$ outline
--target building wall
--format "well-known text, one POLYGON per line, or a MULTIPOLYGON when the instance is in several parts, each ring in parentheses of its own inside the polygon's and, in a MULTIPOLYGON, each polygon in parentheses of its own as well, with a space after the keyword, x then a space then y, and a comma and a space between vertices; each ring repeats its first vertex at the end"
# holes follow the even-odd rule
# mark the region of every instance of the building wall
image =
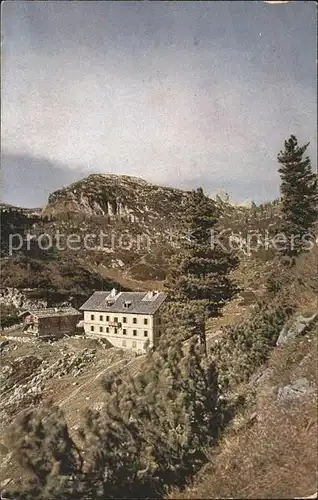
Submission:
POLYGON ((144 352, 146 342, 150 348, 157 344, 159 332, 158 313, 154 315, 147 315, 127 313, 109 313, 89 311, 84 311, 84 330, 86 335, 91 336, 106 337, 116 348, 126 348, 134 350, 138 352, 144 352))
POLYGON ((67 316, 62 316, 42 317, 38 318, 38 328, 37 328, 39 336, 56 335, 72 334, 74 332, 76 325, 82 316, 80 314, 77 316, 73 315, 67 316))

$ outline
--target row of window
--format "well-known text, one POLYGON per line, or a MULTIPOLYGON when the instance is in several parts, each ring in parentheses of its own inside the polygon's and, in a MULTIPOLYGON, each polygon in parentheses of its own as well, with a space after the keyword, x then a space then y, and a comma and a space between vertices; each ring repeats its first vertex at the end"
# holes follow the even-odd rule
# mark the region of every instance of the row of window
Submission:
MULTIPOLYGON (((137 343, 134 339, 132 342, 131 348, 132 347, 133 349, 137 347, 137 343)), ((127 343, 126 339, 123 339, 122 342, 122 347, 127 347, 127 343)))
MULTIPOLYGON (((99 321, 103 322, 104 320, 104 316, 103 315, 99 315, 99 321)), ((143 324, 147 325, 148 324, 148 320, 147 318, 143 318, 143 324)), ((122 317, 122 323, 127 323, 127 317, 122 317)), ((107 314, 104 321, 109 322, 110 320, 110 318, 107 314)), ((137 324, 137 317, 133 317, 133 323, 136 324, 137 324)), ((116 323, 118 323, 118 317, 114 317, 113 321, 116 323)), ((91 314, 91 320, 94 321, 95 319, 95 315, 93 314, 91 314)))
MULTIPOLYGON (((100 333, 104 333, 104 329, 101 325, 99 328, 99 331, 100 333)), ((123 328, 122 333, 123 335, 127 335, 127 329, 123 328)), ((148 337, 148 330, 144 330, 144 337, 148 337)), ((92 325, 91 325, 90 329, 92 333, 93 332, 95 331, 95 327, 92 325)), ((105 327, 105 333, 109 333, 110 330, 109 327, 105 327)), ((118 332, 118 328, 114 328, 113 331, 116 335, 118 332)), ((133 330, 133 336, 137 336, 137 330, 133 330)))

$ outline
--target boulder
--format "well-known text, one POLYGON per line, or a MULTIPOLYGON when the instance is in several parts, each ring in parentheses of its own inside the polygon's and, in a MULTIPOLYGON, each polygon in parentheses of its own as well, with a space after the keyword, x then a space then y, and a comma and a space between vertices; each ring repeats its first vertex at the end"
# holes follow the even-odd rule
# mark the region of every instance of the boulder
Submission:
POLYGON ((293 318, 292 323, 284 325, 279 335, 276 345, 279 346, 283 345, 290 339, 300 335, 314 322, 318 315, 318 313, 316 312, 309 315, 300 314, 293 318))
POLYGON ((293 382, 279 389, 277 395, 277 399, 281 401, 292 400, 302 397, 315 392, 314 386, 305 378, 299 378, 293 382))

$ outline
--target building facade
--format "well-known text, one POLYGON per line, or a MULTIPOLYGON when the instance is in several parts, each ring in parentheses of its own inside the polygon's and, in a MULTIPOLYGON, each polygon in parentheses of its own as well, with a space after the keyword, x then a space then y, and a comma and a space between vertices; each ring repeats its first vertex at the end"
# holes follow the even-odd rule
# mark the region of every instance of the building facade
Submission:
POLYGON ((84 330, 86 335, 93 337, 105 337, 114 347, 131 349, 137 352, 145 352, 148 348, 155 347, 159 340, 161 333, 160 307, 161 307, 166 298, 166 293, 154 291, 146 292, 118 292, 115 288, 114 290, 103 292, 96 292, 81 306, 80 310, 84 312, 84 330))
POLYGON ((66 334, 70 335, 74 333, 77 325, 83 315, 71 306, 66 308, 57 308, 31 309, 22 313, 20 316, 23 320, 23 332, 33 334, 37 337, 61 337, 66 334))

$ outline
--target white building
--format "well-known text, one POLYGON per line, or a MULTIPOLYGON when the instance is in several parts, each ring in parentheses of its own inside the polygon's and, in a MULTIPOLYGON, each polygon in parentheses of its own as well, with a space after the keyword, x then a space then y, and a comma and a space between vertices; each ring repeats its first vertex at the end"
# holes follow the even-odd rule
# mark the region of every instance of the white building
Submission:
POLYGON ((83 322, 85 334, 92 337, 106 338, 114 347, 131 349, 140 352, 144 352, 149 347, 155 347, 161 334, 160 307, 166 299, 166 293, 154 291, 144 292, 119 292, 115 289, 109 291, 99 291, 94 293, 79 309, 84 312, 84 318, 83 322))

